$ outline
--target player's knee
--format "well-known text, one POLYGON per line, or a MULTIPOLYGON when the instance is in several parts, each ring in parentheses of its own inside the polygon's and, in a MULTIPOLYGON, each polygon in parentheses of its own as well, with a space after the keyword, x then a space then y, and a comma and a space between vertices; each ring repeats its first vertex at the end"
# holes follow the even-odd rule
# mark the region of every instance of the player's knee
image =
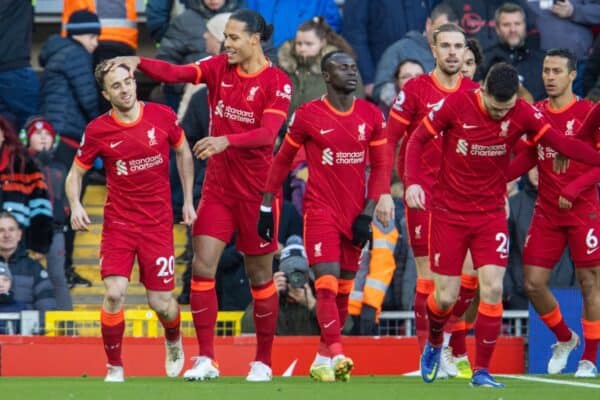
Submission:
POLYGON ((545 286, 545 283, 537 280, 526 277, 525 276, 524 283, 524 289, 526 293, 529 297, 535 297, 540 294, 543 290, 545 286))
POLYGON ((481 297, 484 302, 492 304, 496 304, 502 300, 503 290, 503 286, 502 282, 493 282, 481 287, 481 297))
POLYGON ((438 306, 442 309, 447 309, 451 307, 455 304, 456 301, 459 293, 451 290, 443 290, 438 293, 437 298, 438 306))
POLYGON ((116 288, 108 288, 105 294, 105 301, 110 305, 111 309, 116 309, 120 307, 124 300, 124 295, 121 291, 116 288))
POLYGON ((582 293, 584 299, 592 296, 600 290, 597 277, 590 271, 583 271, 578 274, 578 280, 582 293))
POLYGON ((168 299, 158 299, 154 298, 156 299, 149 299, 149 305, 151 309, 155 311, 157 315, 161 318, 167 318, 169 315, 169 307, 170 303, 168 299))
POLYGON ((195 255, 193 259, 192 264, 193 274, 208 277, 214 275, 213 270, 216 270, 216 265, 214 266, 207 260, 201 256, 195 255))

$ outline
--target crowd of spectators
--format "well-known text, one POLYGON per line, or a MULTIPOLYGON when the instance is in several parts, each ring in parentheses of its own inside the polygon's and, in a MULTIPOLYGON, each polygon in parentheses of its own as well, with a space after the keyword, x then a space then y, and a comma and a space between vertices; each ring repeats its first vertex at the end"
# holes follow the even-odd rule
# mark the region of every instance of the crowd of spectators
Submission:
MULTIPOLYGON (((361 75, 357 95, 372 100, 386 113, 405 81, 433 69, 434 60, 430 47, 435 28, 451 21, 462 26, 469 40, 463 73, 479 81, 493 65, 504 60, 519 70, 523 97, 533 102, 546 96, 541 76, 544 51, 554 47, 569 48, 578 58, 575 92, 596 102, 600 97, 600 2, 589 0, 561 0, 546 8, 546 2, 517 0, 342 1, 326 0, 283 1, 251 0, 147 0, 147 28, 157 47, 155 57, 182 65, 220 52, 228 14, 244 6, 257 11, 276 27, 273 39, 262 45, 267 55, 288 74, 295 87, 289 116, 302 103, 320 97, 325 91, 321 75, 321 58, 330 51, 342 50, 356 57, 361 75)), ((69 228, 67 207, 64 198, 64 176, 75 155, 86 124, 102 112, 102 100, 93 76, 93 65, 110 56, 136 53, 138 39, 119 43, 103 37, 102 10, 65 8, 63 31, 49 37, 43 45, 38 59, 43 70, 39 75, 30 67, 34 9, 30 1, 0 1, 0 233, 0 293, 0 312, 29 308, 70 310, 74 307, 67 287, 77 283, 90 284, 73 271, 72 255, 74 234, 69 228), (19 141, 18 132, 24 130, 23 139, 29 150, 19 141)), ((395 263, 384 298, 375 313, 368 307, 358 313, 357 330, 368 331, 381 310, 410 309, 414 282, 414 260, 406 239, 401 184, 393 184, 397 206, 395 263), (359 321, 362 314, 368 323, 359 321)), ((511 253, 505 288, 506 308, 523 308, 527 306, 522 279, 521 253, 536 194, 536 181, 533 174, 522 178, 521 189, 510 198, 511 253)), ((205 86, 162 85, 150 99, 164 102, 176 110, 191 145, 207 134, 210 117, 205 86)), ((282 314, 290 307, 303 306, 302 319, 316 329, 310 274, 296 253, 292 261, 283 256, 274 263, 274 277, 282 296, 282 314), (306 272, 306 283, 301 289, 292 285, 287 268, 293 264, 295 269, 306 272)), ((243 272, 242 258, 233 237, 220 262, 217 287, 220 310, 246 309, 251 300, 248 281, 243 272)), ((288 228, 278 239, 283 254, 290 235, 301 233, 302 197, 308 174, 304 157, 300 152, 284 189, 288 228)), ((571 286, 575 284, 573 265, 566 253, 556 269, 554 286, 571 286)), ((196 203, 199 199, 205 168, 204 161, 196 160, 196 203)), ((177 190, 177 176, 173 173, 175 220, 181 206, 181 190, 177 190)), ((189 303, 189 271, 179 303, 189 303)), ((177 260, 191 264, 190 250, 177 260)), ((368 250, 362 264, 368 274, 368 250)), ((281 320, 279 333, 285 330, 281 320)))

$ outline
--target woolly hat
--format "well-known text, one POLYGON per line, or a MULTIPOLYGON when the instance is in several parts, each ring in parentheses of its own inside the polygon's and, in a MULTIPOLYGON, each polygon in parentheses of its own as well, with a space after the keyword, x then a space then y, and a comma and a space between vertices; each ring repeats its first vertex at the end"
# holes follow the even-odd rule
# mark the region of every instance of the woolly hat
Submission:
POLYGON ((207 30, 220 42, 224 42, 225 38, 224 33, 225 26, 231 14, 232 13, 221 13, 214 16, 207 21, 206 26, 207 30))
POLYGON ((31 135, 41 130, 45 130, 52 135, 53 139, 56 135, 56 133, 51 123, 47 120, 41 117, 38 117, 33 119, 26 124, 26 130, 28 142, 30 141, 31 135))
POLYGON ((72 13, 65 27, 68 35, 70 36, 84 34, 93 34, 100 35, 101 27, 98 17, 96 14, 86 9, 82 9, 72 13))
POLYGON ((12 280, 12 275, 10 269, 9 269, 7 264, 3 262, 0 262, 0 276, 4 276, 8 277, 9 280, 12 280))

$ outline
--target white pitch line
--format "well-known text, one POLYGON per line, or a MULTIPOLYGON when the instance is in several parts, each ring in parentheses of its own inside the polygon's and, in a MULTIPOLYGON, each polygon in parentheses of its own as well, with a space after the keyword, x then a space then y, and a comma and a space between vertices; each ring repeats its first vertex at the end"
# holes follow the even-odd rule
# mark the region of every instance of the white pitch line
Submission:
POLYGON ((537 382, 553 384, 573 386, 600 389, 600 384, 596 384, 583 382, 578 382, 552 379, 536 377, 519 375, 506 375, 498 374, 494 376, 503 377, 515 379, 519 380, 537 382))

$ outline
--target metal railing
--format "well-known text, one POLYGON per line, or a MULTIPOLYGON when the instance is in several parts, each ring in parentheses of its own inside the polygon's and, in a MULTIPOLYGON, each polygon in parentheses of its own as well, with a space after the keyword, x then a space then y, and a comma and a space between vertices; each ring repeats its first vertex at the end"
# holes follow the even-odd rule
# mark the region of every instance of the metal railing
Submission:
POLYGON ((36 310, 27 310, 19 312, 0 313, 0 334, 13 334, 18 333, 24 335, 32 335, 40 333, 39 320, 39 312, 36 310))
MULTIPOLYGON (((378 335, 383 336, 415 336, 414 321, 414 311, 383 311, 380 316, 378 335)), ((527 336, 528 332, 528 322, 529 314, 527 310, 506 310, 503 314, 503 321, 501 334, 511 336, 527 336)))
MULTIPOLYGON (((45 317, 45 336, 62 336, 66 335, 77 336, 101 336, 100 311, 48 311, 45 317)), ((158 337, 163 335, 163 329, 154 312, 150 310, 125 310, 125 336, 140 337, 158 337)), ((244 312, 219 312, 215 329, 215 336, 234 336, 241 335, 241 319, 244 312)), ((195 336, 195 332, 191 312, 181 312, 181 331, 184 336, 195 336)))

